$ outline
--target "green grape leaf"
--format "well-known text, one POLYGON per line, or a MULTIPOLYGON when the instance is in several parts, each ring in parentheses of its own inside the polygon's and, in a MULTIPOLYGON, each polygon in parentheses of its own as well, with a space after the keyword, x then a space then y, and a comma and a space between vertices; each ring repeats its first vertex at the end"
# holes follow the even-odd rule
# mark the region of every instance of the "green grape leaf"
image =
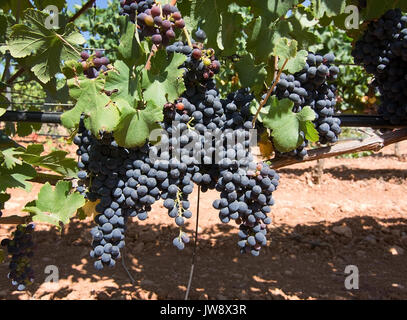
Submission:
POLYGON ((122 99, 128 102, 129 106, 135 106, 142 98, 139 93, 138 89, 140 86, 139 82, 140 78, 124 61, 119 60, 114 63, 114 69, 108 72, 107 75, 105 87, 105 90, 112 92, 111 99, 115 101, 118 99, 122 99))
POLYGON ((7 43, 7 47, 14 58, 26 58, 24 62, 38 78, 41 82, 46 83, 50 81, 55 75, 61 71, 60 65, 60 61, 77 60, 79 53, 75 48, 76 45, 84 44, 85 40, 81 34, 76 29, 73 23, 67 24, 62 35, 52 29, 48 29, 44 24, 48 15, 40 11, 29 9, 24 14, 25 21, 29 25, 19 24, 13 26, 9 41, 7 43))
POLYGON ((7 18, 4 14, 0 13, 0 42, 3 43, 6 41, 7 34, 8 22, 7 18))
POLYGON ((300 125, 301 129, 304 133, 307 140, 313 142, 318 142, 319 140, 319 134, 315 127, 315 126, 311 121, 307 121, 305 122, 301 122, 300 125))
MULTIPOLYGON (((221 24, 220 35, 218 35, 218 46, 222 51, 222 55, 232 55, 236 52, 236 48, 238 44, 238 39, 242 32, 242 28, 241 27, 243 22, 243 18, 240 14, 228 11, 229 12, 224 12, 221 16, 221 24)), ((231 4, 230 7, 236 6, 236 4, 231 4)))
POLYGON ((289 59, 293 59, 296 57, 297 53, 297 49, 298 43, 296 40, 285 38, 279 38, 275 40, 274 46, 273 55, 278 57, 283 60, 289 59))
POLYGON ((137 38, 138 34, 136 31, 136 25, 130 21, 130 19, 126 16, 120 16, 118 20, 120 28, 120 34, 122 35, 120 39, 120 43, 118 48, 119 56, 129 67, 139 64, 145 61, 147 54, 141 44, 137 38))
MULTIPOLYGON (((298 52, 296 56, 288 61, 284 70, 286 70, 290 73, 293 74, 300 71, 304 68, 308 56, 308 52, 306 50, 302 50, 298 52)), ((284 62, 283 60, 279 60, 279 68, 282 68, 284 62)))
POLYGON ((303 129, 310 130, 310 126, 305 126, 305 122, 310 122, 313 127, 312 121, 315 119, 315 112, 309 107, 305 107, 299 113, 295 113, 292 111, 294 103, 288 99, 284 99, 280 100, 276 97, 271 97, 268 102, 270 106, 268 114, 263 116, 263 123, 265 127, 272 130, 271 135, 273 139, 273 142, 277 150, 281 152, 289 152, 297 148, 303 143, 303 139, 300 133, 303 129))
POLYGON ((22 164, 22 161, 15 157, 21 155, 21 151, 19 151, 13 148, 9 148, 1 151, 0 152, 0 158, 3 158, 4 162, 5 165, 7 169, 13 169, 17 164, 20 165, 22 164))
POLYGON ((4 96, 0 94, 0 118, 5 113, 7 109, 7 105, 9 102, 9 100, 4 96))
MULTIPOLYGON (((10 197, 10 194, 4 193, 0 193, 0 204, 4 204, 6 202, 10 199, 11 195, 10 197)), ((1 205, 0 205, 0 209, 2 209, 1 205)))
POLYGON ((13 169, 7 169, 6 167, 0 166, 0 192, 6 191, 9 188, 18 188, 23 189, 28 192, 30 191, 32 186, 27 180, 34 178, 37 174, 35 169, 31 166, 25 163, 23 163, 20 165, 17 164, 13 169))
POLYGON ((76 104, 74 108, 64 113, 61 118, 62 124, 68 128, 73 128, 79 124, 80 118, 83 112, 85 117, 84 122, 85 126, 96 136, 99 136, 99 131, 101 130, 111 132, 117 125, 120 117, 118 108, 111 99, 104 92, 105 77, 100 75, 97 79, 88 79, 82 76, 83 77, 68 80, 68 85, 70 89, 70 94, 72 98, 76 100, 76 104))
POLYGON ((25 162, 34 166, 37 166, 49 169, 66 177, 72 178, 76 176, 78 170, 77 167, 77 162, 72 158, 67 157, 68 154, 69 153, 61 150, 53 151, 45 155, 41 155, 44 151, 43 145, 39 144, 35 144, 31 145, 27 145, 27 149, 20 148, 20 158, 25 162))
POLYGON ((171 102, 180 97, 185 90, 185 86, 183 78, 184 71, 178 68, 186 61, 186 56, 182 54, 176 53, 169 59, 165 51, 161 50, 160 49, 152 59, 151 64, 151 69, 149 70, 143 69, 142 74, 142 87, 145 91, 143 93, 143 101, 151 101, 158 106, 163 106, 167 102, 171 102))
POLYGON ((81 63, 75 60, 70 60, 65 62, 62 68, 62 72, 65 76, 67 79, 71 79, 81 74, 83 74, 83 67, 81 63))
POLYGON ((123 102, 118 101, 117 103, 121 105, 121 117, 119 125, 116 128, 114 132, 114 138, 120 146, 128 147, 129 148, 143 146, 149 138, 151 132, 155 129, 160 129, 160 125, 157 123, 163 121, 163 107, 158 106, 152 101, 147 101, 145 109, 137 110, 129 106, 125 101, 123 102))
MULTIPOLYGON (((207 46, 209 47, 222 49, 226 46, 222 42, 222 28, 229 28, 222 23, 222 17, 228 13, 228 5, 234 2, 230 0, 190 0, 188 1, 183 1, 178 4, 178 7, 182 13, 190 30, 195 30, 198 26, 206 32, 207 36, 207 46)), ((230 22, 230 17, 225 18, 225 23, 230 22)), ((231 38, 234 37, 234 34, 226 35, 231 38)))
POLYGON ((336 16, 344 12, 346 5, 346 0, 311 0, 311 9, 316 19, 319 19, 325 16, 330 17, 336 16))
POLYGON ((261 92, 264 87, 264 83, 266 80, 267 72, 263 64, 255 65, 255 59, 249 54, 245 54, 247 55, 242 56, 239 61, 235 63, 235 69, 238 75, 240 82, 243 87, 249 87, 256 92, 261 92))
POLYGON ((263 0, 261 1, 250 1, 251 9, 255 15, 266 17, 264 18, 271 22, 277 19, 286 15, 290 9, 302 1, 294 0, 263 0))
POLYGON ((274 47, 275 37, 269 23, 265 18, 260 16, 254 19, 250 22, 244 32, 247 34, 247 49, 255 58, 255 63, 267 62, 269 57, 273 51, 274 47))
POLYGON ((23 0, 19 1, 13 0, 2 0, 0 3, 0 8, 7 12, 11 11, 14 16, 20 15, 21 17, 21 14, 24 9, 31 8, 33 7, 30 1, 28 0, 23 0))
POLYGON ((83 196, 78 193, 70 193, 72 186, 70 182, 64 181, 59 181, 54 190, 48 182, 42 187, 38 195, 38 199, 28 204, 23 210, 23 211, 32 213, 32 220, 35 222, 40 222, 49 223, 60 228, 60 222, 65 224, 69 223, 70 218, 74 216, 77 210, 85 204, 85 200, 83 196))
POLYGON ((0 132, 0 150, 3 150, 12 147, 19 147, 20 145, 18 144, 13 140, 1 131, 0 132))

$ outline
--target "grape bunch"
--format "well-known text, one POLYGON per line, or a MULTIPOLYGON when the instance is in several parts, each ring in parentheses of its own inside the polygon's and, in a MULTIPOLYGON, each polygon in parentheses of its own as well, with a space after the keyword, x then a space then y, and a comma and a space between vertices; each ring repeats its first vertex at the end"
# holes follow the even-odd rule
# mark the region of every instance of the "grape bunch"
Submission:
MULTIPOLYGON (((341 132, 340 124, 340 119, 334 116, 336 101, 335 93, 336 89, 334 85, 329 82, 336 80, 339 73, 339 68, 332 64, 335 59, 334 55, 329 53, 323 56, 309 52, 304 69, 292 75, 282 74, 273 92, 279 99, 288 98, 294 103, 293 112, 300 112, 304 106, 309 106, 314 110, 315 114, 314 124, 319 134, 320 138, 319 142, 323 144, 334 143, 338 141, 338 137, 341 132)), ((303 133, 301 133, 304 141, 301 146, 291 152, 286 154, 278 153, 278 156, 283 157, 285 156, 303 158, 307 155, 307 149, 308 143, 303 133)))
POLYGON ((12 235, 12 239, 4 239, 1 241, 1 245, 7 248, 8 255, 11 255, 11 260, 9 266, 10 271, 7 278, 11 279, 12 285, 16 286, 18 291, 25 290, 27 286, 32 284, 34 280, 34 273, 32 268, 30 259, 33 255, 33 250, 34 244, 32 238, 32 232, 34 229, 34 224, 30 224, 26 225, 18 225, 12 235))
POLYGON ((166 49, 168 54, 175 53, 181 53, 187 56, 187 58, 183 66, 181 66, 185 71, 184 78, 187 89, 186 94, 189 98, 203 90, 210 89, 214 89, 215 86, 213 81, 211 81, 215 74, 218 74, 220 70, 220 63, 216 58, 215 53, 213 49, 204 49, 201 45, 193 44, 192 48, 181 41, 169 46, 166 49))
POLYGON ((83 68, 84 74, 87 78, 92 79, 97 78, 100 73, 102 72, 106 72, 107 71, 109 67, 110 61, 107 57, 104 56, 103 51, 99 50, 98 50, 92 55, 91 56, 88 52, 84 51, 81 53, 81 60, 78 62, 81 62, 83 68))
POLYGON ((139 0, 120 0, 121 7, 120 14, 129 16, 132 22, 136 23, 140 28, 138 30, 140 38, 151 37, 152 42, 156 45, 168 46, 169 44, 176 36, 175 29, 183 29, 185 26, 185 22, 182 18, 182 16, 177 7, 167 4, 162 6, 156 3, 152 0, 141 1, 139 0))
POLYGON ((375 79, 374 84, 377 86, 381 95, 381 104, 377 112, 393 124, 398 124, 402 121, 407 120, 407 92, 405 89, 407 85, 407 16, 403 16, 399 9, 394 9, 387 12, 379 19, 370 23, 361 39, 356 42, 354 49, 352 53, 356 64, 362 65, 368 73, 374 74, 375 79))
POLYGON ((238 246, 240 247, 242 253, 250 253, 255 256, 259 255, 261 247, 267 244, 266 234, 267 234, 266 226, 271 223, 271 219, 266 215, 271 212, 270 206, 274 204, 272 193, 277 189, 279 178, 275 171, 269 168, 268 164, 262 163, 257 165, 251 161, 247 174, 243 174, 237 170, 236 165, 222 170, 216 188, 220 192, 221 198, 214 201, 213 204, 214 208, 219 210, 219 217, 223 223, 227 223, 231 220, 235 220, 240 225, 238 246))
POLYGON ((78 174, 80 181, 79 192, 84 193, 90 201, 100 201, 96 206, 96 213, 95 221, 98 225, 91 231, 93 239, 91 256, 96 258, 95 267, 99 270, 106 266, 113 267, 120 256, 120 250, 125 246, 124 235, 128 217, 136 217, 140 220, 146 220, 151 207, 160 197, 157 178, 158 167, 154 167, 149 158, 149 145, 140 148, 130 149, 119 147, 110 133, 103 133, 100 139, 96 139, 81 123, 78 134, 74 139, 74 143, 78 145, 78 154, 80 158, 78 165, 81 170, 78 174))

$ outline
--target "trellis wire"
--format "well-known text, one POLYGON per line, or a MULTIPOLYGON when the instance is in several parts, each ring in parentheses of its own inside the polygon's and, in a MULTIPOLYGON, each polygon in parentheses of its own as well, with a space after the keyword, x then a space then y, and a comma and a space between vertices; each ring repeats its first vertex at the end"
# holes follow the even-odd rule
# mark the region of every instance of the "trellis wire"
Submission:
MULTIPOLYGON (((396 125, 392 124, 381 116, 377 115, 348 115, 338 114, 334 116, 337 117, 342 121, 342 127, 359 127, 382 128, 400 128, 407 127, 407 120, 396 125)), ((61 119, 62 112, 53 112, 7 111, 4 115, 0 117, 0 121, 9 122, 29 122, 52 123, 61 123, 61 119)), ((73 106, 73 104, 64 104, 50 103, 38 104, 32 103, 32 105, 57 106, 73 106)))

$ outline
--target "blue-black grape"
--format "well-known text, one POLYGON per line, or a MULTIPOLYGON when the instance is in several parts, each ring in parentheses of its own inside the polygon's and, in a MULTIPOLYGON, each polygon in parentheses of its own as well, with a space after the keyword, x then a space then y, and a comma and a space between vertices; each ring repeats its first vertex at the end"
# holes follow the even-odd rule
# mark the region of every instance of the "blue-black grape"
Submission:
POLYGON ((12 256, 9 265, 10 270, 8 276, 14 286, 16 286, 18 291, 24 290, 34 282, 34 273, 31 264, 31 258, 33 255, 33 249, 34 245, 32 237, 32 232, 34 229, 34 224, 30 224, 26 225, 18 225, 16 229, 13 233, 11 239, 4 239, 1 241, 1 245, 7 248, 8 254, 12 256))

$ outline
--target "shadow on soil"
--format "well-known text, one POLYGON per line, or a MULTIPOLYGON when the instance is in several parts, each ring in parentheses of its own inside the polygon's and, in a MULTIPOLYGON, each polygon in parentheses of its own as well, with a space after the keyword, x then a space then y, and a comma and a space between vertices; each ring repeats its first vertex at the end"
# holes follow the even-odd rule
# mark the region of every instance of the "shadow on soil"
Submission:
MULTIPOLYGON (((349 168, 345 166, 341 166, 337 167, 329 168, 324 168, 324 173, 329 174, 335 178, 342 180, 352 181, 369 180, 373 180, 392 181, 397 180, 404 181, 407 177, 407 169, 404 170, 400 169, 369 169, 349 168)), ((299 169, 283 168, 279 169, 279 173, 282 173, 295 176, 299 176, 311 170, 309 168, 299 169)))
MULTIPOLYGON (((236 243, 237 235, 230 232, 236 225, 216 225, 201 232, 198 255, 190 297, 194 299, 310 299, 407 299, 407 278, 406 274, 407 254, 391 255, 389 248, 397 245, 401 251, 406 242, 402 242, 403 235, 407 234, 407 219, 376 220, 370 217, 358 217, 338 221, 334 224, 298 225, 294 228, 285 225, 271 229, 271 244, 263 250, 258 258, 239 254, 236 243), (359 269, 359 290, 345 290, 344 283, 346 276, 344 270, 347 265, 356 265, 359 269), (347 225, 353 234, 346 236, 333 232, 333 227, 347 225)), ((128 228, 125 258, 128 268, 136 282, 134 287, 120 262, 114 269, 95 271, 88 254, 90 245, 89 225, 74 220, 60 237, 56 230, 48 232, 37 232, 36 239, 37 246, 34 267, 37 271, 37 281, 30 290, 35 299, 39 299, 46 293, 36 292, 46 275, 38 272, 51 264, 58 266, 61 279, 71 278, 72 283, 83 277, 95 285, 101 279, 113 279, 114 286, 106 286, 94 291, 93 297, 99 299, 144 299, 148 298, 171 299, 183 299, 189 275, 192 250, 192 243, 183 251, 178 251, 172 244, 172 240, 178 232, 176 228, 149 224, 141 226, 135 221, 128 228)), ((0 290, 7 290, 6 299, 17 299, 18 295, 5 277, 7 267, 4 263, 0 268, 0 290)), ((56 291, 47 298, 66 298, 73 290, 67 286, 56 291)), ((187 227, 191 231, 192 225, 187 227)))

